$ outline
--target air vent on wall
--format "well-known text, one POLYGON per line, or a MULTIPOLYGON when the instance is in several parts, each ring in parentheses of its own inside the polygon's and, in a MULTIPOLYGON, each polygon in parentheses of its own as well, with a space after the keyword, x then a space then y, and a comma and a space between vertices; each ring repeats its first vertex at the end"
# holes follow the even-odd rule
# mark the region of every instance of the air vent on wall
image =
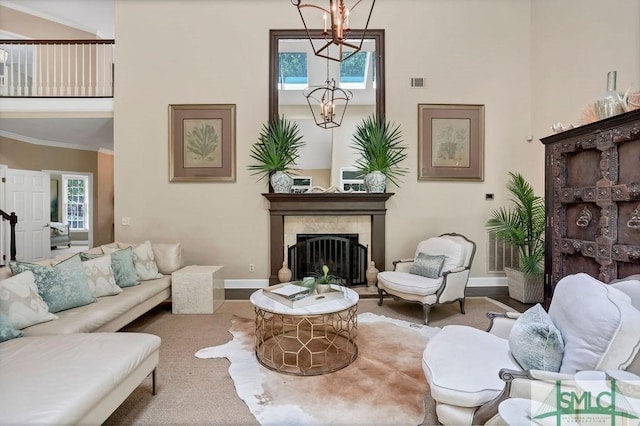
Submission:
POLYGON ((517 248, 497 238, 495 232, 487 232, 487 273, 500 273, 504 272, 504 267, 511 267, 518 268, 518 255, 517 248))
POLYGON ((426 79, 423 77, 415 77, 411 78, 411 87, 414 88, 424 88, 426 85, 426 79))

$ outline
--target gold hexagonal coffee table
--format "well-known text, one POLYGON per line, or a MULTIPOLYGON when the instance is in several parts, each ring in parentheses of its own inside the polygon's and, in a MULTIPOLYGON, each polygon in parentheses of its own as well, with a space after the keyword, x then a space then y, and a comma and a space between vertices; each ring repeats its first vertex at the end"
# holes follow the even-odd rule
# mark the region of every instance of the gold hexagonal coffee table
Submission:
POLYGON ((254 292, 249 300, 255 305, 256 319, 256 330, 255 349, 257 358, 261 364, 268 368, 278 372, 296 375, 317 375, 329 373, 342 369, 353 362, 357 357, 357 304, 359 297, 355 291, 345 287, 341 289, 345 297, 301 308, 291 308, 263 295, 261 290, 254 292))

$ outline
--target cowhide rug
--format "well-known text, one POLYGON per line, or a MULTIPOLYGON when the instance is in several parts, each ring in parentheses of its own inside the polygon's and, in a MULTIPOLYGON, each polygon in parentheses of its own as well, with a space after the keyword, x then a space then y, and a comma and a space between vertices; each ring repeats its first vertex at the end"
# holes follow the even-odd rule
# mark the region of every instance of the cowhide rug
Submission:
POLYGON ((261 424, 295 425, 308 424, 418 425, 424 421, 424 399, 428 389, 421 364, 422 355, 427 339, 440 329, 407 322, 369 313, 358 314, 358 327, 357 342, 359 350, 357 359, 350 365, 336 372, 324 375, 303 377, 277 373, 264 367, 257 361, 254 351, 254 320, 234 316, 230 331, 233 336, 231 341, 223 345, 202 349, 194 355, 199 358, 227 358, 231 362, 229 372, 234 382, 238 396, 247 404, 252 413, 261 424))

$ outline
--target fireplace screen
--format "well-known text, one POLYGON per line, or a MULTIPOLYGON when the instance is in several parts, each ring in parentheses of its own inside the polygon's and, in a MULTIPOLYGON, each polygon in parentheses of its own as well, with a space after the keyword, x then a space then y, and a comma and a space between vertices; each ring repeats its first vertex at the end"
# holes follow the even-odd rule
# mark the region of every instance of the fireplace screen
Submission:
POLYGON ((366 271, 368 263, 368 247, 358 243, 358 234, 335 235, 331 234, 297 234, 297 244, 288 247, 288 265, 292 272, 292 280, 300 280, 308 276, 317 276, 322 274, 322 265, 328 265, 330 274, 340 278, 342 284, 348 286, 366 285, 366 271))

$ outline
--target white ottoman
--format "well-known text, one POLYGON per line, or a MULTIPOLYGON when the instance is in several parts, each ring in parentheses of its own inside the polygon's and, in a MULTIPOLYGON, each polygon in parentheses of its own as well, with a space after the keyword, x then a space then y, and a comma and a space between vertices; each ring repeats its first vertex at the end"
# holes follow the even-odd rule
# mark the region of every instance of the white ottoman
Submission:
POLYGON ((223 304, 225 298, 224 291, 224 281, 222 277, 222 272, 223 266, 217 265, 210 265, 206 266, 198 265, 191 265, 183 268, 172 273, 172 281, 171 285, 172 299, 172 312, 175 314, 211 314, 223 304))

